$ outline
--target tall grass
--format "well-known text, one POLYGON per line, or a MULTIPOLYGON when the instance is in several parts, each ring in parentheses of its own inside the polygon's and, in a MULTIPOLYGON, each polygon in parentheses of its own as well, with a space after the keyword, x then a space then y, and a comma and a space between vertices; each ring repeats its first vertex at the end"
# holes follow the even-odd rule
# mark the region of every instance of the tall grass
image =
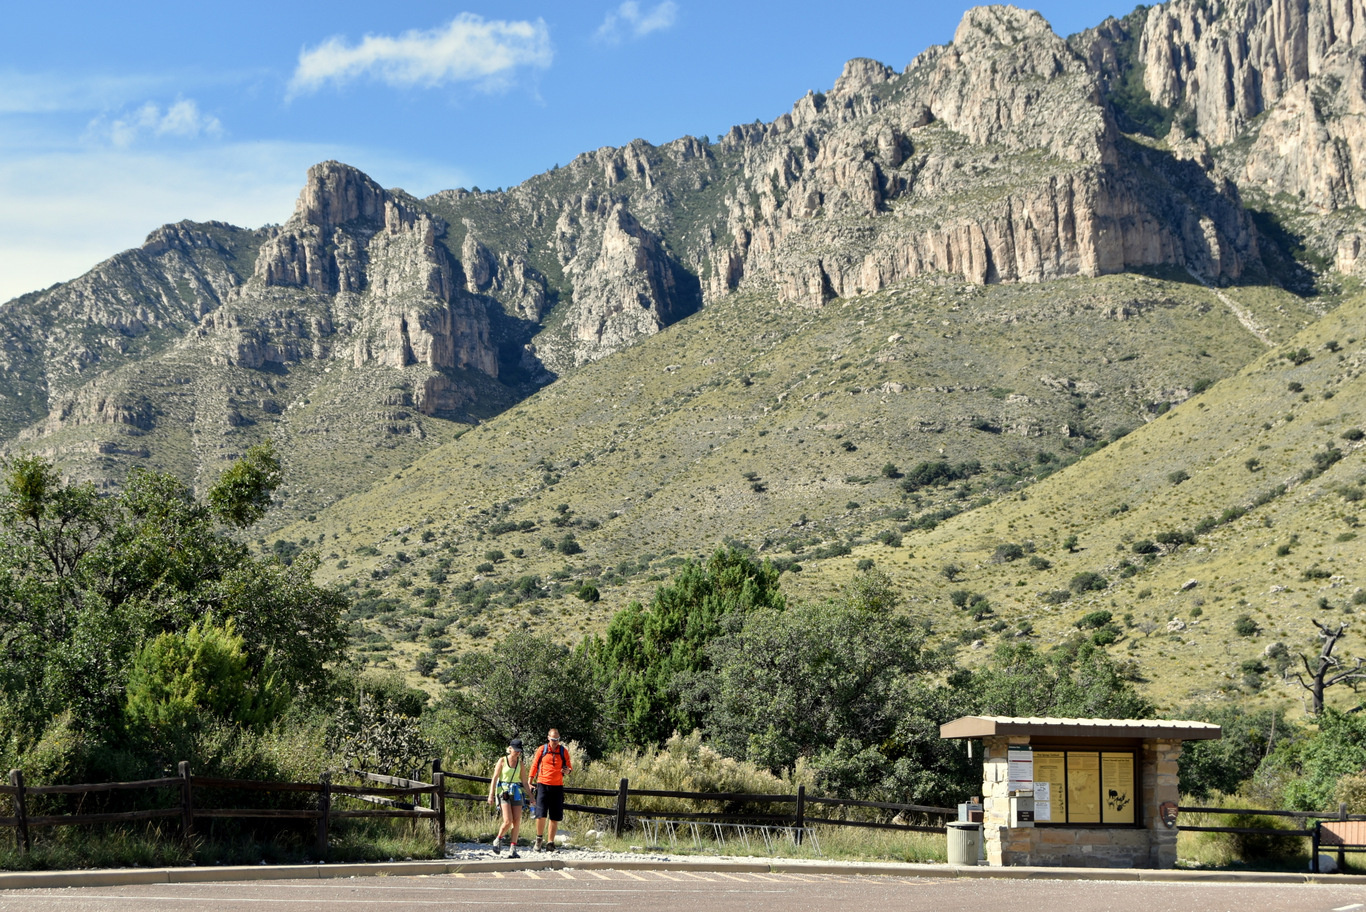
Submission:
MULTIPOLYGON (((182 838, 178 827, 165 824, 44 828, 32 831, 32 852, 24 853, 9 839, 0 851, 0 871, 67 870, 108 868, 277 864, 303 864, 319 862, 313 843, 311 826, 277 827, 252 827, 239 821, 217 821, 219 827, 206 826, 189 841, 182 838)), ((440 857, 430 822, 409 820, 357 820, 332 823, 327 860, 333 862, 363 862, 440 857)))
MULTIPOLYGON (((780 836, 766 844, 757 827, 747 828, 748 844, 737 828, 724 827, 719 842, 710 826, 675 827, 672 837, 637 820, 630 821, 628 831, 618 838, 611 835, 615 815, 567 811, 560 831, 575 845, 607 851, 636 851, 718 855, 766 854, 778 857, 813 857, 914 862, 943 862, 946 858, 946 837, 942 835, 828 826, 814 827, 815 840, 796 845, 780 836)), ((616 790, 622 778, 628 779, 630 789, 757 795, 795 795, 797 787, 814 785, 814 773, 802 763, 784 775, 777 776, 746 761, 725 758, 704 744, 698 732, 686 736, 673 735, 658 752, 620 751, 591 762, 580 760, 570 778, 572 787, 616 790)), ((791 815, 794 805, 660 797, 632 797, 630 812, 648 810, 659 814, 720 813, 735 815, 791 815)), ((448 801, 448 832, 456 839, 475 842, 490 841, 500 818, 483 802, 448 801)), ((611 809, 613 798, 569 795, 567 801, 611 809)), ((535 826, 528 812, 520 828, 523 839, 534 838, 535 826)), ((481 786, 460 782, 459 789, 473 794, 481 793, 481 786)), ((487 776, 489 769, 461 768, 459 772, 487 776)), ((572 757, 580 756, 575 745, 569 744, 572 757)), ((860 809, 857 814, 878 814, 860 809)))
MULTIPOLYGON (((1267 871, 1307 871, 1311 841, 1288 831, 1284 836, 1180 831, 1178 837, 1177 852, 1179 865, 1184 867, 1230 869, 1251 869, 1267 871)), ((1250 813, 1233 815, 1181 813, 1179 826, 1221 826, 1291 830, 1304 827, 1300 819, 1250 813)), ((1257 810, 1260 805, 1244 797, 1214 793, 1207 799, 1197 802, 1193 797, 1183 796, 1182 803, 1209 807, 1257 810)))

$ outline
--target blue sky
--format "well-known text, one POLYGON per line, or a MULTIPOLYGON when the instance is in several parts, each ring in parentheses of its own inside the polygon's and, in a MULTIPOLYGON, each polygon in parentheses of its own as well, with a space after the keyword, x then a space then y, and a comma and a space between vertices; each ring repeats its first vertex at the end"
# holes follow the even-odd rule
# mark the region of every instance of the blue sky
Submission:
MULTIPOLYGON (((237 1, 227 4, 47 2, 10 5, 0 37, 0 301, 77 276, 168 221, 217 219, 248 227, 286 220, 309 165, 332 158, 360 167, 386 187, 401 187, 420 196, 456 186, 506 187, 597 147, 643 138, 658 144, 685 134, 717 136, 736 123, 773 119, 810 89, 828 89, 849 57, 873 57, 900 69, 927 46, 948 42, 968 2, 869 2, 751 4, 710 0, 437 3, 417 0, 394 5, 338 0, 237 1)), ((1133 8, 1131 3, 1058 0, 1035 6, 1063 36, 1133 8)))

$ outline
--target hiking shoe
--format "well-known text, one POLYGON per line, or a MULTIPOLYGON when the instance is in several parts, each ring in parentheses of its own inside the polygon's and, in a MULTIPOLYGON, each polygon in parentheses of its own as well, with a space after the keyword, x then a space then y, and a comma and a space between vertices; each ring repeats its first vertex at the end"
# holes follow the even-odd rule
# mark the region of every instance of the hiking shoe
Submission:
POLYGON ((516 859, 520 858, 520 856, 515 845, 511 849, 509 857, 511 859, 516 859))
POLYGON ((500 854, 502 849, 501 839, 495 839, 492 849, 494 854, 500 854))
POLYGON ((544 851, 551 852, 556 851, 556 845, 553 841, 551 842, 547 842, 544 847, 544 851))
POLYGON ((533 847, 533 850, 538 852, 543 851, 544 847, 544 842, 542 837, 538 836, 535 840, 533 847))

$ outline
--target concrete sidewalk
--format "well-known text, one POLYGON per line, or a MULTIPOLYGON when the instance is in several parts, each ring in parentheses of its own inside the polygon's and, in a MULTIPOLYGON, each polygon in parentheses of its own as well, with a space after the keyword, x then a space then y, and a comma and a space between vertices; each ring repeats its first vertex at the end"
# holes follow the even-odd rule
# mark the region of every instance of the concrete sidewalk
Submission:
POLYGON ((949 878, 1171 882, 1201 882, 1366 885, 1366 875, 1344 875, 1210 871, 1040 867, 999 867, 928 864, 811 861, 780 859, 738 859, 699 857, 695 860, 609 860, 556 857, 540 859, 441 860, 373 863, 148 868, 0 873, 0 890, 15 889, 113 886, 143 884, 320 879, 381 876, 425 876, 496 872, 562 870, 647 870, 748 873, 790 873, 949 878))

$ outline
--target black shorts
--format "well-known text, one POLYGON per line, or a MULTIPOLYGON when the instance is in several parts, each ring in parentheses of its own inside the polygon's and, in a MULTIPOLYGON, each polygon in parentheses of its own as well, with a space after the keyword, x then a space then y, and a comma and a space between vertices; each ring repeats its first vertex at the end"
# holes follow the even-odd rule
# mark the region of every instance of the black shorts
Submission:
POLYGON ((537 818, 546 818, 558 822, 563 820, 564 790, 563 785, 550 785, 540 783, 536 785, 536 796, 533 815, 537 818))

